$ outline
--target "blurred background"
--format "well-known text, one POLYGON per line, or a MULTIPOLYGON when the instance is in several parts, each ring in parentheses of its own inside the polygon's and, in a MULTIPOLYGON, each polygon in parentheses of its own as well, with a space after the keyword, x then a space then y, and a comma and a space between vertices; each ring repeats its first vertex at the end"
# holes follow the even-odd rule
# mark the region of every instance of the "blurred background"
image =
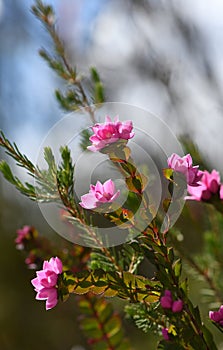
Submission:
MULTIPOLYGON (((92 64, 97 67, 104 82, 107 101, 124 102, 146 109, 163 119, 177 135, 186 134, 197 143, 202 154, 209 166, 223 172, 222 151, 223 107, 223 23, 222 19, 223 5, 222 0, 190 0, 186 2, 182 0, 90 0, 47 0, 56 9, 58 30, 65 43, 69 60, 84 74, 92 64)), ((40 232, 60 242, 60 238, 49 227, 42 216, 37 205, 24 198, 13 189, 1 176, 0 181, 1 198, 0 203, 0 220, 1 224, 0 251, 0 348, 4 350, 52 349, 75 350, 88 349, 77 327, 77 316, 74 304, 71 300, 46 313, 42 302, 34 302, 34 292, 29 282, 34 276, 34 271, 27 270, 21 253, 15 250, 14 239, 16 235, 16 230, 26 224, 36 226, 40 232)), ((11 141, 15 141, 21 150, 35 162, 40 144, 48 131, 64 114, 58 107, 54 94, 55 89, 62 86, 62 82, 47 66, 38 55, 38 48, 51 46, 50 40, 40 24, 31 13, 30 8, 34 1, 0 0, 0 127, 11 141)), ((153 349, 153 339, 128 326, 128 330, 134 349, 153 349)), ((199 302, 199 296, 194 292, 194 300, 199 302)), ((1 158, 6 158, 5 154, 0 150, 1 158)))

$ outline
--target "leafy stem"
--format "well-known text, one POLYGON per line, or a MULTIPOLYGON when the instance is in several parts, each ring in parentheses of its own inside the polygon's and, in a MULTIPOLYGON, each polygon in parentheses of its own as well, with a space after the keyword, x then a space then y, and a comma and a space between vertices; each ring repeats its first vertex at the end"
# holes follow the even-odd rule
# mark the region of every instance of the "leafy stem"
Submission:
POLYGON ((93 88, 94 96, 91 101, 83 87, 82 80, 84 79, 77 75, 76 69, 71 66, 66 56, 64 44, 57 32, 55 24, 55 14, 52 7, 44 4, 41 0, 36 0, 36 5, 32 6, 32 12, 43 25, 50 36, 53 42, 55 55, 53 56, 48 53, 44 48, 39 51, 40 55, 56 73, 58 75, 67 82, 69 87, 65 93, 63 93, 56 89, 56 97, 62 108, 69 111, 78 109, 79 108, 84 109, 89 115, 93 124, 96 124, 95 112, 92 103, 99 103, 104 102, 103 86, 98 73, 95 68, 91 68, 91 79, 93 83, 93 88))

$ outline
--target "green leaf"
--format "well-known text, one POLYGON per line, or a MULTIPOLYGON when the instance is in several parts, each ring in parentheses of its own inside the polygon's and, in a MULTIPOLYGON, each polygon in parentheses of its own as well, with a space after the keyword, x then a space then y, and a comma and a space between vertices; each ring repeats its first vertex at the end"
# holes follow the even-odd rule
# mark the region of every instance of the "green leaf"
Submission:
POLYGON ((104 298, 99 298, 97 301, 97 307, 98 317, 100 321, 100 322, 104 323, 107 322, 108 319, 110 319, 113 313, 113 307, 111 303, 106 302, 104 298))
POLYGON ((89 318, 84 318, 81 322, 81 328, 86 337, 92 338, 99 339, 103 337, 103 333, 99 326, 97 319, 91 317, 89 318))
POLYGON ((186 296, 188 293, 188 281, 189 280, 185 279, 180 283, 180 288, 182 289, 186 296))
POLYGON ((0 170, 7 181, 8 181, 14 185, 16 185, 16 181, 13 175, 10 167, 7 163, 6 161, 1 161, 0 164, 0 170))
POLYGON ((182 264, 181 259, 176 260, 173 264, 173 266, 172 266, 176 277, 179 278, 181 274, 182 268, 182 264))
POLYGON ((80 142, 80 146, 83 151, 84 151, 88 148, 87 147, 91 145, 91 141, 89 139, 92 134, 91 130, 89 129, 85 129, 81 131, 80 138, 81 138, 80 142))
POLYGON ((105 101, 104 90, 103 84, 102 83, 98 72, 95 67, 92 67, 90 68, 91 78, 94 84, 94 103, 99 104, 97 103, 101 103, 105 101))
POLYGON ((205 339, 207 344, 211 350, 217 350, 217 348, 214 342, 213 336, 209 330, 207 329, 205 325, 202 325, 202 329, 204 336, 205 339))
POLYGON ((110 319, 109 319, 107 323, 106 323, 104 328, 108 337, 110 338, 111 337, 114 335, 120 330, 121 324, 120 318, 116 316, 114 316, 110 319))
POLYGON ((91 77, 94 83, 100 83, 101 81, 99 74, 96 68, 95 67, 91 67, 90 69, 91 77))
POLYGON ((163 174, 166 179, 170 181, 173 181, 173 170, 170 168, 167 168, 163 169, 163 174))
POLYGON ((120 316, 114 310, 112 304, 107 302, 104 298, 97 298, 91 295, 85 297, 81 297, 79 304, 80 309, 82 316, 80 321, 82 330, 87 337, 92 349, 99 350, 106 350, 111 347, 115 350, 119 349, 121 344, 125 344, 125 349, 129 350, 130 348, 129 344, 125 338, 124 340, 124 334, 120 316))
POLYGON ((109 340, 112 346, 116 346, 117 348, 117 345, 122 343, 123 339, 123 331, 121 327, 121 324, 119 328, 116 332, 117 333, 112 334, 114 335, 109 336, 109 340))
POLYGON ((95 84, 94 100, 94 101, 96 104, 101 103, 103 103, 105 99, 104 94, 104 88, 102 83, 100 82, 99 82, 95 84))

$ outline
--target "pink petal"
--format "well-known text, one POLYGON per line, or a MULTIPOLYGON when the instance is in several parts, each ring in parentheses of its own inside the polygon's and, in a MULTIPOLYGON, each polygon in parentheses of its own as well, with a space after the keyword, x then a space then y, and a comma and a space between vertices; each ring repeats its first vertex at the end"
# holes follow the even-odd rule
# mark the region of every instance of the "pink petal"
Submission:
POLYGON ((119 197, 120 193, 119 189, 111 198, 109 201, 109 202, 113 202, 114 201, 119 197))
POLYGON ((98 180, 95 186, 95 192, 101 192, 99 193, 103 194, 104 190, 102 183, 99 181, 98 180))
POLYGON ((186 197, 186 199, 191 199, 199 201, 203 200, 202 199, 202 194, 205 189, 206 191, 206 188, 204 184, 199 185, 201 186, 196 187, 192 186, 188 186, 187 188, 188 192, 191 196, 186 197))
POLYGON ((49 300, 47 298, 46 303, 46 310, 49 310, 53 308, 57 305, 58 299, 56 298, 57 299, 49 300))
POLYGON ((87 148, 89 151, 96 152, 100 150, 101 149, 93 145, 90 146, 87 147, 87 148))
POLYGON ((110 179, 106 181, 103 185, 103 192, 108 193, 112 195, 114 194, 115 190, 115 186, 114 182, 110 179))
MULTIPOLYGON (((109 200, 108 199, 105 195, 106 194, 102 194, 98 192, 98 193, 95 194, 96 198, 98 202, 99 204, 99 202, 104 203, 105 203, 109 200)), ((110 196, 109 197, 110 199, 110 196)))
POLYGON ((216 180, 217 183, 220 184, 220 176, 219 172, 214 169, 213 169, 211 173, 209 175, 210 180, 216 180))
POLYGON ((173 169, 175 165, 176 161, 179 157, 176 153, 174 153, 169 157, 168 157, 167 161, 168 167, 173 169))
POLYGON ((210 199, 212 195, 210 190, 208 189, 204 190, 203 190, 202 194, 202 198, 200 199, 205 200, 209 200, 210 199))
POLYGON ((36 300, 46 300, 48 297, 52 289, 54 290, 56 288, 43 288, 42 290, 38 291, 38 292, 36 296, 36 300))
POLYGON ((43 264, 43 270, 40 271, 48 270, 52 270, 52 267, 50 263, 48 262, 50 261, 44 261, 43 264))
POLYGON ((209 318, 215 322, 219 322, 221 320, 221 316, 218 311, 210 311, 209 314, 209 318))
POLYGON ((53 258, 55 257, 52 257, 49 262, 53 268, 53 271, 57 274, 61 274, 63 269, 63 265, 61 260, 57 257, 53 258))
POLYGON ((49 293, 48 297, 46 301, 46 310, 53 309, 51 308, 55 307, 58 301, 58 299, 57 290, 54 288, 49 291, 49 293))
POLYGON ((188 166, 188 167, 192 167, 192 162, 193 164, 192 158, 190 154, 188 154, 182 158, 187 162, 188 166))
POLYGON ((82 196, 81 197, 81 202, 79 203, 83 208, 88 209, 92 209, 97 207, 97 201, 94 194, 90 193, 89 193, 87 194, 86 194, 82 196))
POLYGON ((93 132, 94 132, 96 135, 101 126, 102 125, 98 123, 93 126, 92 127, 93 132))
POLYGON ((49 271, 38 271, 37 274, 38 277, 41 285, 46 288, 54 287, 57 283, 58 275, 53 271, 47 270, 49 271), (45 275, 43 275, 41 274, 45 272, 45 275))
POLYGON ((36 290, 38 290, 44 287, 42 286, 38 277, 37 277, 33 279, 32 278, 31 282, 33 286, 34 286, 36 290))
POLYGON ((100 141, 101 140, 97 137, 99 136, 93 135, 88 139, 93 143, 99 143, 100 141))
POLYGON ((218 192, 219 188, 219 183, 215 180, 217 179, 212 179, 209 185, 209 188, 211 192, 215 194, 216 193, 218 192))
POLYGON ((110 116, 106 116, 105 119, 105 123, 109 123, 112 122, 110 116))
POLYGON ((121 135, 122 133, 128 135, 126 134, 130 135, 129 134, 132 130, 133 129, 133 125, 131 120, 126 120, 128 121, 120 122, 119 121, 118 130, 121 135))

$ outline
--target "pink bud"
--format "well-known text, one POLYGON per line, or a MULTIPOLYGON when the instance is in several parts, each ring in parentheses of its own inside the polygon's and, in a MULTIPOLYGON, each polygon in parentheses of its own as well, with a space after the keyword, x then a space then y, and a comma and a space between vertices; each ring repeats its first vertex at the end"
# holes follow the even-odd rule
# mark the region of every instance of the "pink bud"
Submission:
POLYGON ((172 310, 174 313, 178 313, 182 311, 183 307, 183 301, 179 299, 179 300, 174 301, 172 306, 172 310))
POLYGON ((168 328, 163 328, 162 331, 163 338, 167 341, 170 340, 168 332, 168 328))
POLYGON ((171 291, 167 290, 164 292, 164 296, 161 297, 160 302, 161 306, 165 309, 171 309, 173 301, 172 300, 172 295, 171 291))

